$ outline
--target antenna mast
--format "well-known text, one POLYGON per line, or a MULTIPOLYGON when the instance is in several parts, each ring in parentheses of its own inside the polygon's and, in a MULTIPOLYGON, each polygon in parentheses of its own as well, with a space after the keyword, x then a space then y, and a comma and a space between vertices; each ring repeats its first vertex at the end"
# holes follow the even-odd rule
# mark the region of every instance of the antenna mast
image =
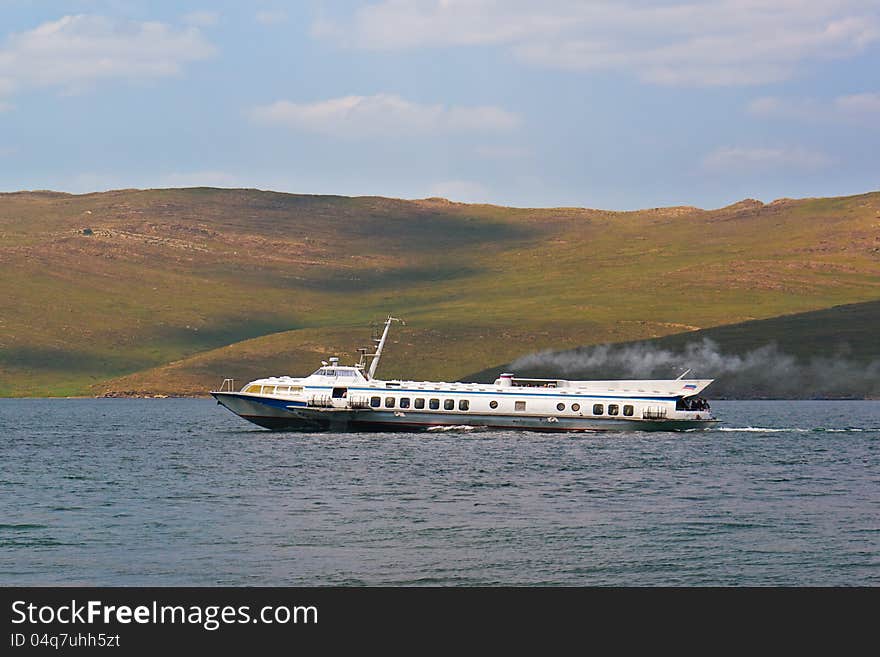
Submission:
POLYGON ((404 321, 389 315, 385 322, 384 330, 382 334, 381 338, 375 340, 377 343, 376 353, 370 355, 372 358, 368 373, 369 380, 373 378, 376 370, 385 345, 391 323, 395 321, 405 325, 404 321))

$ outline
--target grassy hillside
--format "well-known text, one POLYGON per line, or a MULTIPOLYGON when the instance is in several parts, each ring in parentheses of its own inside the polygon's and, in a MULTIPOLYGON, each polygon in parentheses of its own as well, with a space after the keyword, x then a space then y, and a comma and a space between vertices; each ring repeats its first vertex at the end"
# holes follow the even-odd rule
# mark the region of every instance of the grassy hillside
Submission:
POLYGON ((392 312, 407 319, 408 327, 397 330, 382 367, 383 375, 455 378, 536 350, 639 339, 880 299, 880 193, 833 199, 784 200, 765 205, 750 200, 712 211, 683 207, 620 213, 575 208, 521 209, 451 203, 442 199, 408 201, 371 197, 304 196, 257 191, 200 189, 130 190, 81 195, 29 192, 0 195, 0 395, 74 395, 113 392, 195 394, 217 384, 221 377, 310 371, 320 358, 337 353, 344 358, 368 340, 370 323, 392 312))

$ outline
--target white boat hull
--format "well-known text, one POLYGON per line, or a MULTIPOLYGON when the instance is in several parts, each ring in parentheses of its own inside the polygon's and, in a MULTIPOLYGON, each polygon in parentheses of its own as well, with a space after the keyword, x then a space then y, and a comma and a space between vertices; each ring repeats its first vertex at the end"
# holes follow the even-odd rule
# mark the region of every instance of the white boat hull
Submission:
POLYGON ((603 417, 508 414, 464 413, 436 411, 330 408, 314 408, 301 402, 230 392, 211 392, 217 402, 240 417, 265 428, 278 431, 422 431, 445 427, 461 426, 551 432, 648 431, 678 431, 705 428, 717 422, 711 415, 698 419, 648 419, 624 417, 603 417))

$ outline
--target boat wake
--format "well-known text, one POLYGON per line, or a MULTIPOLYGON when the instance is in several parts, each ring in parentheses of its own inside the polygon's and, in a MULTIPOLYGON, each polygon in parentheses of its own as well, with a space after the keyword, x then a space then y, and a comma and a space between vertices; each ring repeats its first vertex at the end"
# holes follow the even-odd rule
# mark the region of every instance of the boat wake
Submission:
POLYGON ((822 427, 810 428, 788 427, 779 428, 757 427, 747 426, 749 427, 716 427, 707 430, 712 431, 746 433, 754 432, 757 433, 849 433, 880 432, 880 428, 860 428, 856 427, 834 428, 822 427))
POLYGON ((488 427, 482 426, 460 425, 450 425, 448 426, 433 426, 428 428, 427 431, 432 432, 465 432, 484 431, 488 429, 488 427))

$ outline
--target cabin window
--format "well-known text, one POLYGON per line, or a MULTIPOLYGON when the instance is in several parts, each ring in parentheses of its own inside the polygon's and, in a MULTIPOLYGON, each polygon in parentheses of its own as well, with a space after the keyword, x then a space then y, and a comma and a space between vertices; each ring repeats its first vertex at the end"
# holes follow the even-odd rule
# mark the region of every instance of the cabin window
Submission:
POLYGON ((381 398, 377 396, 371 397, 370 404, 371 407, 376 408, 380 407, 381 403, 381 398))
POLYGON ((526 402, 524 401, 515 401, 515 411, 525 411, 526 409, 526 402))
POLYGON ((416 398, 414 401, 414 407, 417 409, 424 409, 425 405, 425 399, 423 398, 416 398))
POLYGON ((563 403, 558 403, 557 406, 557 410, 560 411, 564 411, 565 409, 565 404, 563 403))
POLYGON ((616 404, 609 404, 608 409, 608 414, 611 415, 618 415, 619 411, 619 406, 616 404))
POLYGON ((593 409, 593 415, 602 415, 604 412, 604 408, 602 404, 594 404, 593 409))
POLYGON ((633 405, 624 405, 623 408, 623 415, 626 416, 633 416, 634 414, 634 409, 633 405))
POLYGON ((401 408, 409 408, 410 406, 410 398, 406 397, 400 399, 399 406, 401 408))
POLYGON ((495 400, 491 400, 493 401, 490 401, 489 405, 491 409, 495 409, 498 408, 498 402, 495 400))
POLYGON ((433 398, 429 400, 429 408, 432 410, 438 410, 440 406, 440 402, 439 399, 433 398))
POLYGON ((393 397, 386 397, 385 402, 385 407, 388 408, 394 408, 395 404, 395 398, 393 397))
POLYGON ((245 391, 246 393, 250 393, 259 394, 261 390, 261 386, 259 385, 249 385, 245 391))
POLYGON ((275 390, 275 386, 263 386, 262 390, 262 394, 266 395, 273 394, 275 390))
POLYGON ((454 400, 452 399, 445 399, 444 402, 444 409, 447 410, 454 410, 455 404, 454 400))
POLYGON ((581 411, 580 410, 580 404, 576 403, 573 403, 571 407, 571 410, 575 412, 581 411))
POLYGON ((465 399, 460 399, 459 402, 458 407, 460 411, 468 411, 469 409, 469 400, 465 399))

